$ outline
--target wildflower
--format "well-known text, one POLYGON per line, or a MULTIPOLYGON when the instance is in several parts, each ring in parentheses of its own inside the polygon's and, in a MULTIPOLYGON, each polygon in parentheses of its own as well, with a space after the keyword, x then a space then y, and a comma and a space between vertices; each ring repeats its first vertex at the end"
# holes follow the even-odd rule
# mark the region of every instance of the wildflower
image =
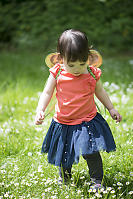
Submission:
POLYGON ((59 181, 56 179, 54 179, 53 183, 57 183, 59 181))
POLYGON ((102 195, 98 193, 97 193, 94 195, 98 198, 102 198, 102 195))
POLYGON ((32 153, 30 152, 28 152, 28 156, 32 156, 32 153))
POLYGON ((122 186, 124 185, 120 182, 118 182, 117 185, 122 186))
POLYGON ((112 189, 112 187, 107 187, 107 191, 111 191, 112 189))
POLYGON ((14 131, 17 133, 19 133, 19 130, 17 129, 14 131))
POLYGON ((41 96, 42 92, 38 92, 37 95, 39 98, 41 96))
POLYGON ((31 185, 31 183, 26 182, 25 184, 30 187, 31 185))
POLYGON ((86 177, 82 176, 81 175, 80 179, 84 179, 86 177))
POLYGON ((99 190, 101 193, 104 192, 105 189, 103 188, 102 188, 99 190))
POLYGON ((108 87, 109 86, 109 82, 104 82, 104 87, 108 87))
POLYGON ((90 193, 94 191, 91 189, 88 190, 89 194, 90 193))
POLYGON ((52 199, 56 199, 58 197, 56 196, 51 196, 52 199))
POLYGON ((5 130, 5 134, 7 134, 12 131, 11 130, 10 128, 6 128, 5 130))
POLYGON ((131 182, 126 182, 126 185, 129 185, 130 183, 131 182))
POLYGON ((131 191, 127 194, 132 195, 133 193, 133 191, 131 191))
POLYGON ((45 193, 42 193, 42 197, 45 197, 45 193))
POLYGON ((119 190, 123 187, 118 187, 118 191, 119 190))
POLYGON ((18 183, 13 184, 17 187, 18 185, 19 187, 19 183, 18 183))
POLYGON ((20 120, 20 122, 19 120, 20 124, 24 125, 24 122, 20 120))
POLYGON ((22 180, 21 184, 24 185, 25 184, 25 180, 22 180))
POLYGON ((47 187, 49 188, 45 189, 45 192, 49 192, 51 189, 51 187, 47 187))
POLYGON ((111 100, 114 102, 119 103, 119 98, 115 95, 117 94, 113 94, 111 97, 111 100))
POLYGON ((115 190, 111 190, 110 194, 111 192, 112 194, 115 193, 115 190))
POLYGON ((77 193, 80 194, 81 192, 81 190, 78 190, 77 193))
POLYGON ((75 184, 71 184, 71 186, 75 187, 75 184))
POLYGON ((113 184, 113 186, 116 186, 116 184, 113 184))
POLYGON ((11 107, 11 111, 14 112, 15 110, 15 108, 13 107, 11 107))
POLYGON ((1 188, 3 185, 4 187, 4 182, 0 183, 1 188))
POLYGON ((15 124, 16 123, 19 122, 15 119, 13 120, 15 124))
POLYGON ((27 104, 29 97, 25 97, 23 101, 23 104, 27 104))
POLYGON ((36 184, 39 182, 34 180, 33 183, 36 184))
POLYGON ((14 171, 18 171, 19 169, 17 165, 14 166, 14 171))
POLYGON ((42 165, 39 165, 38 168, 38 172, 43 172, 42 167, 42 165))
POLYGON ((111 83, 110 88, 110 92, 113 92, 120 89, 120 87, 114 83, 111 83))
POLYGON ((123 123, 122 126, 124 130, 128 130, 128 125, 125 123, 123 123))
POLYGON ((36 98, 34 97, 29 98, 32 100, 30 101, 36 101, 36 98))
POLYGON ((45 185, 50 184, 51 184, 52 181, 49 177, 45 183, 45 185))
POLYGON ((13 194, 8 197, 10 198, 14 198, 14 195, 13 194))
POLYGON ((6 195, 5 193, 4 196, 5 198, 9 197, 9 195, 6 191, 6 195))
POLYGON ((37 152, 37 155, 41 156, 43 154, 41 152, 37 152))
POLYGON ((1 135, 4 131, 1 127, 0 130, 1 135))
POLYGON ((113 195, 112 198, 115 198, 116 196, 117 195, 113 195))
POLYGON ((1 170, 2 175, 3 174, 6 174, 6 170, 1 170))
POLYGON ((96 193, 96 189, 93 189, 93 193, 96 193))
POLYGON ((102 192, 104 193, 102 194, 107 194, 108 191, 106 190, 102 192))
POLYGON ((123 104, 127 104, 127 103, 130 99, 128 96, 124 95, 123 94, 121 100, 123 104))
POLYGON ((38 132, 43 130, 42 127, 37 127, 34 129, 38 132))
POLYGON ((43 173, 39 176, 44 177, 44 174, 43 173))

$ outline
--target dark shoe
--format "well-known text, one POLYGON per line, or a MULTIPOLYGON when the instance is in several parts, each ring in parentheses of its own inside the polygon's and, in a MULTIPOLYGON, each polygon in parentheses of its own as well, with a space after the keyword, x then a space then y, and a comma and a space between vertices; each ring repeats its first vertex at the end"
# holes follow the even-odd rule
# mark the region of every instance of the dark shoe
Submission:
POLYGON ((101 190, 105 190, 105 188, 101 183, 103 182, 101 180, 91 179, 91 186, 90 187, 93 191, 96 190, 96 192, 100 191, 101 190))

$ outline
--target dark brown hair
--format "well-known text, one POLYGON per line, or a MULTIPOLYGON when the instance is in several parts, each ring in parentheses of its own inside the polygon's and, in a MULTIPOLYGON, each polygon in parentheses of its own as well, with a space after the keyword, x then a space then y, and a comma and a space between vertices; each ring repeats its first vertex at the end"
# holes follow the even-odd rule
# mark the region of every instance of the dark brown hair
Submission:
POLYGON ((73 62, 78 60, 81 61, 86 62, 88 58, 89 48, 88 44, 88 40, 86 36, 83 32, 81 32, 78 30, 71 29, 63 32, 59 38, 57 48, 57 50, 60 54, 61 58, 66 58, 67 62, 71 61, 73 62))

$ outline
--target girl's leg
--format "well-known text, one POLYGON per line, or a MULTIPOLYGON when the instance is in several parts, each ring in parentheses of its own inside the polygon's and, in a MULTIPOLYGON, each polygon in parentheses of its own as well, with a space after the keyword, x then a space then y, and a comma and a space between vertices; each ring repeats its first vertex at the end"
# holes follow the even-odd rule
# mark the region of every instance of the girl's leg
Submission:
POLYGON ((83 155, 83 157, 87 162, 87 164, 89 168, 89 172, 91 180, 95 182, 95 183, 99 183, 99 185, 102 181, 103 177, 103 167, 102 160, 101 156, 99 152, 92 154, 88 155, 90 154, 83 155))
POLYGON ((59 171, 60 181, 62 182, 66 182, 72 177, 71 172, 71 168, 73 167, 67 168, 59 167, 59 171))

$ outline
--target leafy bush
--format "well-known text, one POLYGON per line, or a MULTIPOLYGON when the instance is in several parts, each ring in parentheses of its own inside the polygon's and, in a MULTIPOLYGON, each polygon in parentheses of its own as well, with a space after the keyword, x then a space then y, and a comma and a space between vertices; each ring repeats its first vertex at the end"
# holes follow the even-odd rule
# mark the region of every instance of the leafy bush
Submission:
POLYGON ((78 0, 74 0, 70 1, 66 0, 41 0, 39 1, 35 0, 29 1, 23 0, 14 0, 10 1, 6 0, 7 1, 1 1, 0 6, 0 19, 1 23, 0 30, 1 45, 6 44, 16 46, 38 47, 48 49, 56 46, 57 37, 66 29, 71 28, 79 29, 83 31, 87 34, 90 39, 90 44, 100 45, 112 48, 122 49, 123 50, 132 49, 133 40, 132 42, 133 22, 132 18, 133 2, 130 0, 114 0, 110 1, 106 0, 93 0, 93 2, 90 0, 86 1, 78 0))

